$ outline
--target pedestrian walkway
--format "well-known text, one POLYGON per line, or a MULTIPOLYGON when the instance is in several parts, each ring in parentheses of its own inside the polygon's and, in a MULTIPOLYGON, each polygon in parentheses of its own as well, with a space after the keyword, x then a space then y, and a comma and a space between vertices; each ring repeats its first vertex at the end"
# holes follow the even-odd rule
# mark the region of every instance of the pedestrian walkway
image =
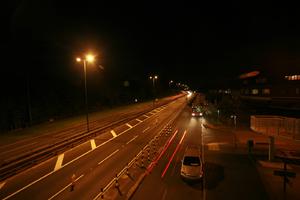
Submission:
MULTIPOLYGON (((271 162, 267 160, 269 139, 270 136, 255 132, 246 127, 232 127, 220 124, 216 125, 208 122, 204 123, 204 127, 212 129, 224 131, 233 133, 236 139, 238 152, 244 154, 248 153, 247 148, 247 144, 248 140, 253 140, 254 144, 253 150, 254 154, 258 152, 266 156, 254 156, 255 160, 257 161, 255 165, 263 183, 265 189, 268 195, 269 199, 274 200, 279 200, 284 199, 295 200, 300 199, 300 190, 297 188, 300 188, 300 166, 292 164, 287 164, 287 170, 291 172, 296 172, 296 178, 289 178, 289 182, 287 185, 286 193, 283 192, 283 176, 274 176, 274 170, 283 170, 283 163, 280 159, 276 159, 271 162)), ((281 136, 277 136, 275 139, 275 150, 278 152, 282 151, 287 152, 287 156, 292 156, 295 158, 300 158, 300 141, 281 136)))

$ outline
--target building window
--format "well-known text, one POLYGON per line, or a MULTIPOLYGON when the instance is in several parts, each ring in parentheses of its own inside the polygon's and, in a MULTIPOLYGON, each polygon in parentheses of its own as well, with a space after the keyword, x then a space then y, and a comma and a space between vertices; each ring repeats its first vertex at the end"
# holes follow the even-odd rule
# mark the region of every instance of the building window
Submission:
POLYGON ((266 89, 262 89, 264 90, 262 91, 264 95, 270 95, 271 92, 269 88, 264 88, 266 89))
POLYGON ((252 93, 253 95, 257 95, 258 93, 258 89, 252 89, 252 93))

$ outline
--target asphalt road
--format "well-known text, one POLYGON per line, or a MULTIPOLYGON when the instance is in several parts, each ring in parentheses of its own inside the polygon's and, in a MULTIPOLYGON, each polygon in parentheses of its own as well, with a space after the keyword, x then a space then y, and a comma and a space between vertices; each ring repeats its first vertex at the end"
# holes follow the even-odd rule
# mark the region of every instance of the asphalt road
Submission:
POLYGON ((0 199, 92 199, 115 177, 153 137, 155 135, 165 127, 168 122, 176 117, 176 114, 180 112, 187 102, 184 97, 170 104, 156 109, 140 117, 118 127, 108 132, 102 134, 84 143, 50 159, 1 183, 0 194, 0 199), (71 193, 70 186, 73 181, 75 186, 71 193))
MULTIPOLYGON (((0 137, 0 165, 4 164, 9 161, 20 156, 33 151, 56 143, 66 138, 70 138, 75 136, 76 134, 80 134, 86 132, 86 125, 85 116, 80 117, 76 117, 72 119, 63 120, 59 122, 55 122, 36 126, 23 130, 18 131, 9 134, 5 137, 0 137)), ((136 114, 153 108, 152 102, 147 102, 145 103, 137 104, 129 106, 100 113, 90 113, 90 130, 103 127, 109 125, 114 122, 116 122, 134 115, 136 114)), ((160 100, 157 104, 162 104, 167 102, 180 96, 181 95, 169 97, 160 100)))
POLYGON ((235 148, 234 141, 234 135, 230 132, 223 132, 219 130, 206 129, 202 124, 205 123, 205 118, 193 118, 190 113, 190 109, 186 107, 179 117, 174 126, 178 132, 173 141, 165 153, 161 158, 157 164, 145 178, 133 196, 132 200, 147 199, 168 199, 172 200, 181 199, 247 199, 251 200, 264 199, 268 199, 256 168, 247 155, 238 153, 235 148), (201 146, 204 163, 204 189, 201 182, 192 184, 186 182, 181 179, 180 174, 181 160, 183 156, 186 146, 191 144, 201 146))

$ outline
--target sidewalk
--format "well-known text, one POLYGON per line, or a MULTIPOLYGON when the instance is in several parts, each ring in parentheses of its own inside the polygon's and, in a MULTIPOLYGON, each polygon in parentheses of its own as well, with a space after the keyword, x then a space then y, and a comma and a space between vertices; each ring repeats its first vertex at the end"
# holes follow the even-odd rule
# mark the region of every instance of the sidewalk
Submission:
MULTIPOLYGON (((253 151, 254 158, 256 161, 255 165, 260 176, 263 184, 268 195, 270 200, 277 200, 286 199, 293 200, 300 199, 300 190, 297 188, 300 188, 300 165, 288 164, 286 169, 291 172, 296 172, 296 178, 289 178, 289 183, 287 186, 287 191, 284 195, 283 188, 283 177, 274 175, 274 170, 283 170, 283 162, 279 159, 275 159, 274 162, 268 162, 268 146, 269 140, 268 135, 264 135, 260 133, 255 132, 246 127, 236 127, 236 128, 220 124, 217 125, 207 122, 204 125, 206 128, 215 129, 228 132, 232 132, 235 136, 237 144, 238 153, 248 154, 247 144, 248 140, 253 140, 254 144, 253 151)), ((275 151, 277 152, 282 151, 287 152, 289 155, 300 158, 300 141, 287 138, 280 136, 275 137, 275 151)))
MULTIPOLYGON (((221 130, 224 131, 229 131, 235 134, 237 141, 238 145, 243 146, 247 145, 248 140, 253 140, 254 144, 254 149, 257 147, 262 146, 266 146, 267 148, 269 141, 269 136, 267 135, 263 135, 263 134, 252 131, 250 128, 238 126, 235 128, 231 126, 227 126, 222 124, 215 125, 210 122, 205 122, 204 127, 208 128, 221 130)), ((275 145, 276 149, 284 150, 289 151, 295 152, 297 153, 292 153, 300 156, 300 140, 296 140, 281 136, 275 136, 275 145)))

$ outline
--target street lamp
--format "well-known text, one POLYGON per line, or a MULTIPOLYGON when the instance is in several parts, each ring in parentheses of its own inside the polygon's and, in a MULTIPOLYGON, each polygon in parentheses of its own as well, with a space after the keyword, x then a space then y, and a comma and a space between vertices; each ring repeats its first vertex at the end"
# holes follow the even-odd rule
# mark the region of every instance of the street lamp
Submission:
POLYGON ((169 83, 169 87, 171 87, 171 85, 173 82, 173 80, 170 80, 169 83))
POLYGON ((85 57, 81 58, 82 57, 77 57, 76 60, 78 62, 83 62, 84 73, 84 77, 85 93, 85 100, 86 114, 87 130, 88 133, 89 131, 89 122, 88 109, 88 105, 87 88, 87 77, 86 73, 87 69, 87 63, 93 63, 95 59, 95 56, 91 54, 87 54, 85 57))
POLYGON ((155 92, 156 94, 155 87, 155 80, 159 79, 158 78, 158 76, 156 75, 152 76, 150 76, 149 79, 152 80, 153 88, 153 105, 154 107, 155 97, 155 92))

